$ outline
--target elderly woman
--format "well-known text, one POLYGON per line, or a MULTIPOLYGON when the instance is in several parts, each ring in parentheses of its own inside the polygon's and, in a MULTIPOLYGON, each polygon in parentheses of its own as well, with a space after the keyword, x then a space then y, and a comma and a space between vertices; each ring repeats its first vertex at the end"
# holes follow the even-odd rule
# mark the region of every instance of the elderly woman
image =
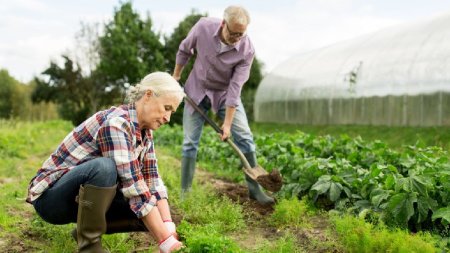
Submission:
POLYGON ((57 224, 77 223, 77 228, 72 234, 77 240, 79 252, 106 252, 102 249, 101 234, 134 231, 151 231, 159 243, 160 252, 169 252, 182 248, 182 243, 177 240, 176 228, 171 219, 166 188, 159 175, 153 140, 153 131, 170 121, 171 114, 175 112, 185 94, 179 84, 171 75, 161 72, 156 72, 148 75, 127 94, 128 104, 97 112, 68 134, 59 146, 44 163, 30 183, 27 201, 32 204, 41 218, 50 223, 57 224))

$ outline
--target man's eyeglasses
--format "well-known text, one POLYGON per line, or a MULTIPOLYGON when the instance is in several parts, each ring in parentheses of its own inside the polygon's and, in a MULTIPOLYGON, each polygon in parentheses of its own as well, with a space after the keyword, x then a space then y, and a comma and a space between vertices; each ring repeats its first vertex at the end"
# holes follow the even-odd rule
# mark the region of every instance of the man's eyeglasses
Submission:
POLYGON ((229 29, 229 25, 226 23, 225 22, 226 28, 230 37, 239 38, 245 35, 245 31, 244 33, 240 32, 234 32, 229 29))

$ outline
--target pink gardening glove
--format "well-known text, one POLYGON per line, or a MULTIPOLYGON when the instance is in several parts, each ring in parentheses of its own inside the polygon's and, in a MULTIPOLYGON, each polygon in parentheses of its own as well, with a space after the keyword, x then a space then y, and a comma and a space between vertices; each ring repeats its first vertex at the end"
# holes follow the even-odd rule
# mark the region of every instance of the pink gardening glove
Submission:
POLYGON ((167 238, 159 243, 159 247, 160 253, 168 253, 181 249, 183 246, 183 244, 179 241, 172 235, 167 238))
POLYGON ((177 239, 179 239, 179 237, 176 231, 176 226, 174 222, 167 220, 168 221, 164 221, 164 224, 169 232, 171 234, 177 239))

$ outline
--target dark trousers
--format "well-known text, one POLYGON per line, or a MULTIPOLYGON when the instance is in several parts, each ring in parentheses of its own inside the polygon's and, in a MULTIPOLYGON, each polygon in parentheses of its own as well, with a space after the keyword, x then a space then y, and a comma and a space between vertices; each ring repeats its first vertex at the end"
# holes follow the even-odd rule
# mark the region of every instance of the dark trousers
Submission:
MULTIPOLYGON (((109 158, 96 158, 77 166, 65 174, 53 185, 48 189, 37 199, 32 203, 36 211, 43 220, 53 224, 66 224, 78 221, 77 220, 78 203, 75 200, 78 194, 80 186, 86 184, 93 185, 99 187, 111 187, 117 183, 117 172, 115 162, 109 158)), ((132 212, 126 199, 120 191, 118 190, 106 215, 107 221, 112 220, 117 220, 126 218, 133 219, 137 219, 136 215, 132 212)))

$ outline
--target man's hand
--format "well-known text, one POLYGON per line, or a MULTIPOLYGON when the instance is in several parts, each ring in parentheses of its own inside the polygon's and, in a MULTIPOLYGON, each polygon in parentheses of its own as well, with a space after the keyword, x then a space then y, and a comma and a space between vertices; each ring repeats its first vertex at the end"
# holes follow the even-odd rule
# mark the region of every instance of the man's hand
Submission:
POLYGON ((181 76, 184 66, 177 64, 176 63, 174 70, 173 75, 172 75, 175 80, 178 81, 180 80, 181 76))
POLYGON ((174 74, 172 75, 175 80, 178 81, 180 80, 181 76, 180 75, 176 75, 174 74))
POLYGON ((226 110, 224 120, 222 127, 223 134, 221 136, 221 140, 224 141, 231 136, 230 131, 236 109, 236 107, 228 107, 227 105, 226 110))
POLYGON ((221 128, 223 133, 222 134, 220 137, 222 141, 226 141, 226 139, 230 137, 231 134, 230 133, 231 126, 227 124, 223 124, 221 128))

